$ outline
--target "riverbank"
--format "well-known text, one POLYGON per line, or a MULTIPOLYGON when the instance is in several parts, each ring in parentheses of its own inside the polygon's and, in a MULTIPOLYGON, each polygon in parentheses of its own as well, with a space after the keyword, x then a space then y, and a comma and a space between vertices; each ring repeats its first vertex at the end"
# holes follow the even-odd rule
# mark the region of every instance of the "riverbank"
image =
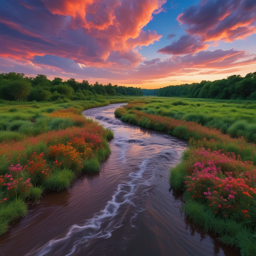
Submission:
POLYGON ((75 178, 82 173, 91 173, 100 171, 100 164, 110 153, 110 149, 107 142, 113 138, 113 133, 94 122, 81 116, 82 111, 86 109, 103 106, 113 103, 121 102, 130 100, 129 98, 115 97, 107 100, 99 99, 85 102, 51 103, 22 104, 13 103, 8 105, 0 104, 0 127, 1 131, 0 142, 0 222, 0 235, 4 234, 8 229, 10 224, 22 217, 26 215, 28 206, 37 202, 43 194, 52 191, 59 191, 68 188, 75 178))
POLYGON ((189 256, 193 255, 200 256, 228 256, 226 255, 241 256, 239 252, 219 242, 214 234, 210 232, 206 232, 195 224, 180 211, 182 204, 181 198, 170 186, 168 179, 169 169, 179 163, 183 152, 188 148, 187 142, 165 134, 140 128, 136 126, 123 123, 120 119, 115 119, 114 110, 124 104, 116 104, 84 111, 84 115, 97 121, 106 128, 114 131, 115 136, 109 143, 112 153, 102 165, 100 173, 81 175, 69 188, 57 193, 47 193, 41 200, 39 205, 30 207, 26 216, 15 223, 10 231, 0 238, 0 250, 3 255, 14 256, 18 254, 25 255, 93 255, 119 256, 140 255, 158 255, 167 256, 171 254, 175 256, 189 256))
POLYGON ((189 141, 190 148, 185 153, 181 163, 171 170, 170 181, 174 189, 182 191, 185 201, 183 208, 184 212, 197 224, 201 226, 207 231, 211 231, 217 234, 222 242, 229 245, 240 249, 242 255, 255 255, 256 247, 255 231, 256 215, 255 187, 256 183, 256 173, 254 164, 256 163, 256 149, 255 145, 247 143, 244 138, 231 138, 229 134, 223 134, 222 131, 212 128, 205 127, 197 123, 189 121, 175 119, 168 117, 145 113, 144 109, 147 108, 147 102, 143 101, 139 101, 116 110, 115 115, 123 121, 140 126, 145 128, 164 132, 169 134, 189 141))

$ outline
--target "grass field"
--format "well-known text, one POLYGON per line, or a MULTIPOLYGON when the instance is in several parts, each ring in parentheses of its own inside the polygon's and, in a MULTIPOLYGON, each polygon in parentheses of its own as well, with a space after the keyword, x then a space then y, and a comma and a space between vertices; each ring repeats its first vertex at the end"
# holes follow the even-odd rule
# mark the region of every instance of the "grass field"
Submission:
POLYGON ((105 129, 97 123, 91 120, 84 118, 81 114, 83 110, 94 107, 98 107, 114 103, 122 102, 131 100, 131 98, 118 97, 106 98, 98 97, 93 100, 85 101, 71 101, 63 103, 42 103, 0 102, 0 221, 0 235, 6 232, 11 223, 25 215, 27 211, 27 205, 36 201, 47 191, 59 191, 68 187, 78 174, 83 173, 99 172, 100 168, 100 163, 111 153, 107 141, 114 137, 112 131, 105 129))
POLYGON ((242 102, 199 100, 169 99, 152 97, 136 101, 116 110, 115 115, 123 121, 149 129, 160 131, 189 141, 189 149, 185 152, 181 163, 171 170, 170 181, 172 188, 183 193, 185 202, 183 208, 184 212, 199 225, 207 231, 211 231, 218 235, 222 242, 240 249, 242 255, 254 256, 256 249, 256 148, 255 142, 256 114, 254 102, 242 102))
POLYGON ((256 101, 226 101, 222 100, 188 99, 173 98, 147 97, 145 100, 145 105, 141 107, 137 107, 139 110, 145 113, 169 117, 182 120, 195 122, 207 127, 211 127, 219 129, 225 134, 230 134, 233 138, 244 136, 247 141, 256 143, 256 101))

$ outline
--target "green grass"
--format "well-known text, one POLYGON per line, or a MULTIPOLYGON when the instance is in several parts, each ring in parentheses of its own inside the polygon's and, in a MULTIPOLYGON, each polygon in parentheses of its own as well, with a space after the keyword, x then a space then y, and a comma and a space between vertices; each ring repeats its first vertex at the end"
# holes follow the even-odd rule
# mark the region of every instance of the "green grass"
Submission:
POLYGON ((88 160, 84 160, 83 165, 83 169, 81 170, 85 173, 96 173, 100 171, 100 164, 97 158, 95 158, 88 160))
POLYGON ((8 228, 8 224, 26 215, 27 211, 27 208, 25 203, 22 199, 18 199, 14 201, 13 201, 6 205, 1 206, 0 209, 0 221, 1 219, 0 228, 0 235, 1 235, 6 232, 8 228))
POLYGON ((30 190, 29 199, 33 201, 36 201, 41 198, 43 192, 43 188, 41 187, 32 187, 30 190))
MULTIPOLYGON (((83 124, 78 120, 72 121, 68 118, 49 118, 47 115, 53 112, 64 108, 66 109, 72 107, 77 109, 79 113, 86 109, 104 106, 114 103, 118 103, 131 101, 133 97, 117 96, 109 96, 103 97, 99 96, 95 97, 94 96, 86 100, 79 100, 66 102, 37 102, 36 104, 33 102, 25 102, 3 101, 0 104, 0 143, 4 141, 6 142, 14 140, 17 141, 22 140, 26 136, 32 137, 49 131, 63 129, 75 126, 80 128, 83 124)), ((109 131, 107 136, 107 140, 113 137, 112 131, 109 131)))
POLYGON ((239 248, 242 256, 255 256, 256 248, 256 237, 252 230, 250 230, 250 226, 246 223, 238 223, 232 220, 225 220, 215 217, 213 213, 203 205, 193 200, 186 200, 183 206, 183 209, 186 215, 187 215, 192 219, 194 223, 200 226, 207 232, 211 231, 220 236, 219 240, 226 244, 234 247, 239 248))
POLYGON ((56 171, 44 181, 43 185, 46 190, 49 191, 60 191, 69 187, 71 183, 74 179, 76 175, 75 174, 73 171, 66 169, 62 169, 64 170, 58 170, 56 171))
MULTIPOLYGON (((256 143, 256 110, 255 112, 256 105, 254 101, 242 101, 220 100, 194 99, 165 98, 149 97, 144 98, 146 105, 134 108, 145 113, 150 114, 170 117, 176 119, 180 119, 188 121, 192 121, 203 125, 204 126, 220 129, 224 134, 228 133, 233 137, 237 137, 244 136, 248 142, 252 142, 256 143)), ((132 115, 123 117, 124 121, 131 123, 132 115)))
POLYGON ((24 137, 24 135, 17 132, 5 131, 1 131, 0 134, 0 143, 4 141, 6 142, 14 140, 14 141, 18 141, 23 139, 24 137))
POLYGON ((170 182, 172 185, 173 189, 183 191, 184 189, 184 184, 186 173, 186 168, 184 162, 182 162, 177 165, 177 166, 172 169, 170 177, 170 182))

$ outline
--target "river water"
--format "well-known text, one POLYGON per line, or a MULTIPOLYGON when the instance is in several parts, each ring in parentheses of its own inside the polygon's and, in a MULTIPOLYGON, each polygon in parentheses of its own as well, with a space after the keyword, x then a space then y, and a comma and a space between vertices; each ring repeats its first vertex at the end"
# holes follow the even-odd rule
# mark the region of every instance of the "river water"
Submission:
POLYGON ((112 153, 106 161, 102 164, 100 173, 96 175, 86 175, 80 178, 67 190, 57 193, 51 193, 44 196, 39 205, 31 207, 25 218, 15 224, 7 234, 0 238, 0 255, 12 256, 29 255, 81 255, 104 256, 158 256, 162 255, 175 256, 202 256, 214 255, 239 256, 238 252, 218 242, 212 234, 207 234, 185 217, 181 210, 182 204, 181 197, 169 188, 169 169, 179 162, 183 152, 188 146, 186 142, 164 134, 139 128, 122 122, 114 117, 114 110, 124 104, 113 104, 109 106, 87 110, 82 113, 86 116, 95 119, 105 127, 114 130, 115 137, 110 143, 112 153))

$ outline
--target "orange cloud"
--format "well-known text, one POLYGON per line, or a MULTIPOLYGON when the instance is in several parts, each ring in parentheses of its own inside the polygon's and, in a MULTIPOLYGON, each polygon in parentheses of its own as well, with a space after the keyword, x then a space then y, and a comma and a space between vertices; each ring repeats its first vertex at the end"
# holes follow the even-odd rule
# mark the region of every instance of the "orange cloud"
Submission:
POLYGON ((56 1, 44 0, 37 2, 28 0, 25 5, 18 2, 21 0, 12 0, 17 2, 16 9, 16 13, 19 13, 19 18, 10 11, 7 4, 5 9, 5 3, 0 14, 0 25, 4 25, 3 29, 6 31, 6 35, 0 39, 2 47, 0 50, 0 56, 6 56, 21 60, 32 59, 36 56, 42 56, 42 54, 55 55, 65 58, 71 59, 78 63, 94 66, 101 67, 123 68, 126 63, 129 66, 134 66, 144 59, 134 48, 139 47, 146 46, 153 43, 162 37, 154 31, 143 31, 143 27, 147 25, 152 18, 153 13, 157 10, 161 11, 161 6, 167 1, 165 0, 89 0, 54 0, 56 1))

